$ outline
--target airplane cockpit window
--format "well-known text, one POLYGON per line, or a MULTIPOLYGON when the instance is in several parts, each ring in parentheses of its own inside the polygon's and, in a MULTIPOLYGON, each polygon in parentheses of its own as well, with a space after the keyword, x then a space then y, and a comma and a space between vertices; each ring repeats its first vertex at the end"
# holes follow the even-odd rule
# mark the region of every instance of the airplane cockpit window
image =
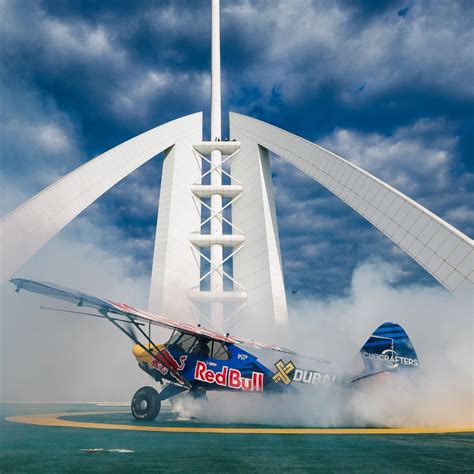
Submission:
POLYGON ((170 338, 166 344, 168 346, 170 346, 176 344, 178 340, 182 337, 182 334, 178 332, 174 331, 173 332, 170 338))
POLYGON ((179 334, 179 333, 170 339, 167 345, 169 347, 173 346, 178 347, 187 354, 192 349, 196 342, 196 336, 187 334, 179 334))
POLYGON ((190 352, 196 342, 196 336, 192 335, 186 335, 186 334, 180 339, 179 343, 184 352, 190 352))
POLYGON ((211 358, 219 360, 230 360, 230 351, 227 345, 221 342, 206 338, 187 334, 177 333, 171 337, 167 344, 167 347, 173 347, 178 348, 184 352, 194 354, 206 358, 211 358))
POLYGON ((208 358, 210 354, 210 348, 209 346, 212 341, 202 338, 198 338, 196 343, 192 350, 192 353, 203 357, 208 358))
POLYGON ((218 341, 212 341, 211 358, 219 360, 229 360, 230 358, 230 354, 229 349, 226 344, 222 343, 218 341))

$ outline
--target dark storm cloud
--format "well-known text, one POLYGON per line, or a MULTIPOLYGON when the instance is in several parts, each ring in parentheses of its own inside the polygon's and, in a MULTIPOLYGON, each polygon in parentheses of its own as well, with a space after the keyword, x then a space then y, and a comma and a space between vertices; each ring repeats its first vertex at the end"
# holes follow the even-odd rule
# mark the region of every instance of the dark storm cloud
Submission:
POLYGON ((17 3, 4 6, 9 24, 2 35, 4 42, 5 80, 15 82, 19 75, 32 86, 51 96, 65 108, 79 124, 92 154, 107 148, 148 128, 151 123, 161 123, 177 116, 201 109, 207 102, 202 89, 208 75, 207 58, 209 43, 206 15, 195 16, 176 2, 143 2, 140 9, 130 1, 131 12, 124 13, 125 2, 99 2, 97 10, 80 2, 17 3), (172 35, 173 30, 183 34, 172 35))
MULTIPOLYGON (((472 56, 473 2, 451 1, 273 1, 221 1, 224 128, 227 124, 227 110, 234 110, 260 118, 319 143, 357 163, 411 196, 471 236, 474 230, 471 202, 473 186, 472 56)), ((18 198, 5 199, 5 211, 90 158, 135 135, 170 119, 200 110, 207 114, 210 94, 210 9, 208 1, 50 0, 30 1, 0 2, 2 22, 0 27, 2 99, 1 124, 2 181, 18 189, 18 198)), ((339 294, 349 288, 352 271, 365 258, 380 258, 402 265, 401 282, 431 282, 425 273, 365 221, 312 180, 274 158, 274 181, 287 286, 318 295, 339 294)), ((133 257, 136 273, 146 274, 150 269, 161 168, 160 159, 150 162, 123 181, 88 209, 71 227, 83 239, 92 238, 98 247, 133 257)), ((205 115, 205 135, 209 116, 205 115)))

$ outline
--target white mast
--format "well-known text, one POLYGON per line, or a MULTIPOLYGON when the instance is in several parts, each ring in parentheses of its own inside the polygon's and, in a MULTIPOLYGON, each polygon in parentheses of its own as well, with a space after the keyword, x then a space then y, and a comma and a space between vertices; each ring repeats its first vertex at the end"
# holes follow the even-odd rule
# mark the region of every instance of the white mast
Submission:
POLYGON ((223 330, 225 323, 236 316, 245 305, 248 296, 243 286, 224 270, 224 264, 233 262, 233 257, 242 250, 245 238, 242 232, 228 219, 223 215, 223 211, 232 208, 233 203, 241 197, 243 188, 240 182, 234 179, 228 171, 223 168, 224 163, 234 160, 240 149, 240 142, 221 141, 221 95, 220 72, 220 33, 219 0, 211 0, 212 39, 211 96, 211 141, 192 144, 197 159, 210 164, 210 168, 201 175, 200 183, 193 184, 191 189, 201 208, 209 210, 211 216, 201 221, 200 231, 191 233, 190 240, 193 251, 200 261, 206 261, 211 265, 208 273, 201 272, 199 283, 188 292, 188 297, 195 310, 218 330, 223 330), (203 283, 208 277, 210 282, 209 291, 202 289, 203 283), (223 233, 223 221, 232 229, 231 233, 223 233), (203 233, 203 225, 210 224, 210 234, 203 233), (224 278, 232 284, 224 291, 224 278), (224 260, 224 248, 231 250, 224 260), (229 184, 223 184, 223 175, 229 180, 229 184), (205 185, 203 179, 207 179, 210 174, 210 183, 205 185), (209 255, 203 253, 202 248, 209 248, 209 255), (223 199, 230 200, 223 205, 223 199), (202 302, 206 308, 204 312, 202 302))
MULTIPOLYGON (((221 89, 220 58, 220 0, 212 0, 211 8, 212 26, 212 58, 211 91, 211 141, 218 139, 221 140, 221 89)), ((223 258, 223 245, 219 243, 214 243, 210 249, 211 270, 210 281, 210 291, 216 294, 221 294, 223 291, 223 274, 217 269, 221 269, 223 258), (216 270, 212 272, 212 267, 216 270)), ((222 210, 222 195, 217 193, 211 195, 210 199, 211 213, 214 217, 211 220, 211 237, 221 238, 223 232, 221 216, 222 210)), ((211 151, 211 162, 213 169, 211 173, 211 185, 217 187, 222 186, 222 176, 221 171, 222 157, 220 149, 211 151)), ((213 301, 211 304, 211 317, 214 327, 223 328, 223 302, 213 301)))
POLYGON ((212 0, 212 59, 211 92, 211 141, 221 137, 221 84, 220 61, 220 23, 219 0, 212 0))

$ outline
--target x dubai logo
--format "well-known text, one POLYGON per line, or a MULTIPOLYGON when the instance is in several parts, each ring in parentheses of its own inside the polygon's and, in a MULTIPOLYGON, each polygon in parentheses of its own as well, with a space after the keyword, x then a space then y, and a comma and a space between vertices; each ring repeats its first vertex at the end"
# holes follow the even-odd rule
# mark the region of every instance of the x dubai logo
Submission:
POLYGON ((295 366, 291 361, 286 364, 281 360, 274 364, 278 371, 272 376, 273 381, 276 383, 282 382, 286 385, 288 385, 292 382, 295 370, 295 366))

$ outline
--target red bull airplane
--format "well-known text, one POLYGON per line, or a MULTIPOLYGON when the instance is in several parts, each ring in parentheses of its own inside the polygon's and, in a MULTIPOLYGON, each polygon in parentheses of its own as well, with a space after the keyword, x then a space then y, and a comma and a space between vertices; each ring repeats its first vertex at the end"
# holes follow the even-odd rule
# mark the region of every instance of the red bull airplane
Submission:
POLYGON ((67 311, 74 314, 105 318, 131 339, 134 343, 132 351, 141 369, 162 386, 161 392, 150 386, 141 387, 135 394, 131 403, 132 414, 138 420, 153 420, 159 415, 162 401, 186 392, 197 398, 205 397, 207 391, 219 391, 265 393, 275 393, 295 389, 295 384, 320 385, 354 383, 376 375, 419 367, 418 357, 405 331, 397 324, 387 322, 378 327, 359 351, 364 368, 358 371, 357 375, 335 374, 328 370, 329 362, 299 355, 291 350, 238 337, 222 334, 169 319, 121 304, 49 283, 17 278, 9 280, 16 286, 16 292, 24 290, 62 300, 76 305, 76 310, 67 311), (172 330, 171 338, 164 344, 155 343, 151 337, 151 327, 156 325, 172 330), (84 312, 85 308, 94 309, 96 313, 84 312), (305 367, 309 362, 314 366, 310 369, 305 367), (253 353, 258 350, 258 356, 253 353))

